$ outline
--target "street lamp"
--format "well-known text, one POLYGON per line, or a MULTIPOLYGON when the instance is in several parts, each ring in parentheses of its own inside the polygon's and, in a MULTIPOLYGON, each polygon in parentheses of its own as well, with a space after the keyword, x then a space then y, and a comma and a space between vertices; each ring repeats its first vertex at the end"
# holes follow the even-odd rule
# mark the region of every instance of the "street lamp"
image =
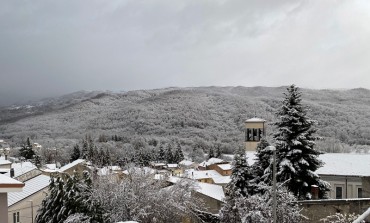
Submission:
POLYGON ((272 151, 273 151, 273 222, 276 223, 277 221, 276 211, 277 207, 276 189, 276 147, 272 146, 268 146, 268 149, 272 151))

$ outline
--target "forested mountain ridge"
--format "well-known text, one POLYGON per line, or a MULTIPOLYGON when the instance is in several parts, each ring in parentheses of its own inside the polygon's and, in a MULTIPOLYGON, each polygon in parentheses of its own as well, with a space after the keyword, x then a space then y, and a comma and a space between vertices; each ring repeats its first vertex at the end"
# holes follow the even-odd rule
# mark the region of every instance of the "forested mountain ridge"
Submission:
MULTIPOLYGON (((1 108, 0 137, 16 142, 29 136, 40 142, 56 142, 60 143, 81 140, 87 133, 97 137, 102 134, 109 136, 116 135, 127 137, 139 136, 146 139, 155 138, 173 138, 187 142, 199 141, 213 143, 217 142, 232 147, 243 141, 243 128, 245 119, 257 116, 265 119, 270 123, 274 122, 276 109, 280 107, 286 87, 242 87, 217 87, 173 88, 131 91, 124 93, 98 92, 80 92, 69 97, 63 97, 51 100, 49 104, 32 107, 32 113, 26 109, 1 108)), ((318 121, 319 135, 349 144, 370 145, 370 91, 362 88, 349 90, 322 90, 302 89, 303 104, 310 108, 309 117, 318 121)), ((268 132, 272 132, 273 128, 269 125, 268 132)))

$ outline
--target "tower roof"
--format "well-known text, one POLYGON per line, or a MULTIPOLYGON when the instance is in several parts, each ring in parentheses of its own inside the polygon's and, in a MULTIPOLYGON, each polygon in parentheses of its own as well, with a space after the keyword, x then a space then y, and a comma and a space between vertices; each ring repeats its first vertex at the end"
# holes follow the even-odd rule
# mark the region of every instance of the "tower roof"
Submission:
POLYGON ((258 122, 256 123, 261 122, 266 122, 266 120, 254 117, 255 118, 248 119, 244 122, 248 122, 255 123, 258 122))

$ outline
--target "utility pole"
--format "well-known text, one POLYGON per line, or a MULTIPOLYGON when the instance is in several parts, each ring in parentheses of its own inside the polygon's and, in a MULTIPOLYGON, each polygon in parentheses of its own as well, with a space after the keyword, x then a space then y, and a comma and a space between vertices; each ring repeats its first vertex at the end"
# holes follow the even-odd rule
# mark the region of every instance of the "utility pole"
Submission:
POLYGON ((277 219, 276 212, 277 206, 276 189, 276 147, 272 146, 268 146, 270 147, 269 149, 273 151, 273 223, 277 223, 277 219))

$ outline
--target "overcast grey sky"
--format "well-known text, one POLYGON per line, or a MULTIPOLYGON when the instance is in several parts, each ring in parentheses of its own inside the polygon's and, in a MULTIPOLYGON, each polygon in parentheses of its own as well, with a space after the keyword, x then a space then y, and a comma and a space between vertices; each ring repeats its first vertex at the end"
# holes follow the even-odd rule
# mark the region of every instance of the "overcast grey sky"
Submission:
POLYGON ((314 88, 343 88, 370 87, 370 1, 294 1, 202 0, 119 0, 99 1, 87 0, 53 1, 45 0, 21 1, 0 1, 0 104, 40 97, 53 96, 80 90, 126 90, 159 88, 173 86, 280 86, 294 83, 301 87, 314 88))

